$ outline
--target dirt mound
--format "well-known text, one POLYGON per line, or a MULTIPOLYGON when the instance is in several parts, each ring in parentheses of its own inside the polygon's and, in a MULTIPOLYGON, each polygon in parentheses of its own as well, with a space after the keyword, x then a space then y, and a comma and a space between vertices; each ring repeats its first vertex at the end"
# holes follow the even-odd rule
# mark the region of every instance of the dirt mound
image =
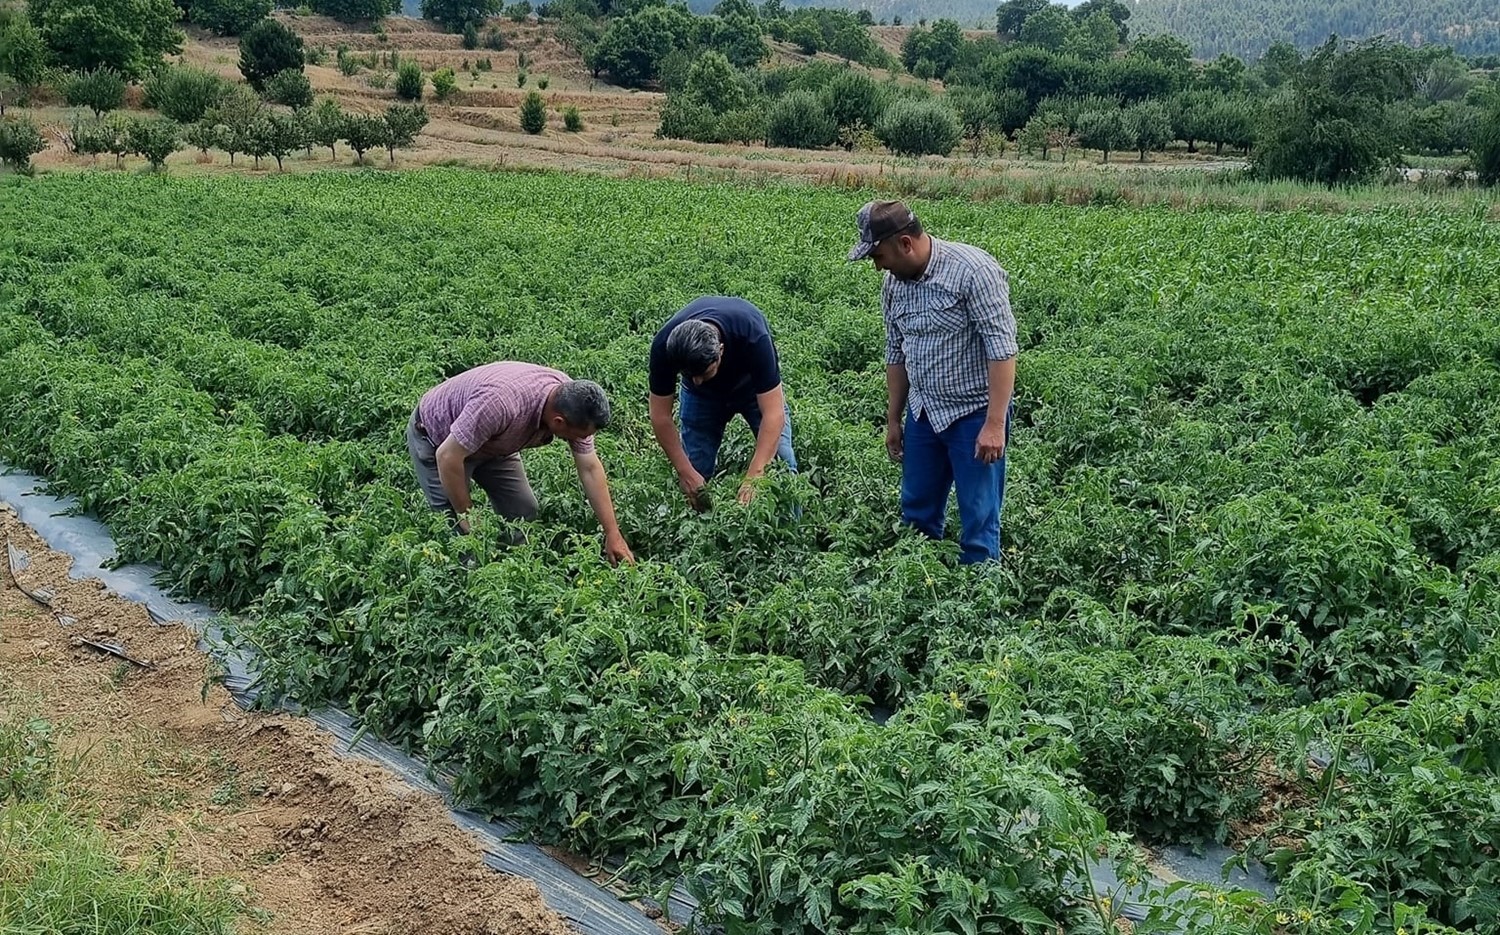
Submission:
POLYGON ((27 599, 7 570, 0 572, 0 715, 42 716, 61 728, 65 750, 78 756, 79 784, 105 829, 129 855, 170 846, 180 867, 203 879, 228 876, 246 903, 249 930, 306 935, 409 933, 562 935, 572 929, 546 907, 535 884, 484 868, 477 842, 453 824, 440 800, 408 788, 382 767, 336 756, 329 737, 304 720, 288 716, 244 713, 211 678, 211 666, 186 627, 154 625, 144 609, 107 593, 98 582, 69 580, 70 557, 51 551, 8 510, 0 507, 0 535, 31 555, 20 583, 55 592, 50 611, 27 599), (76 642, 117 643, 146 669, 76 642), (65 627, 58 614, 75 619, 65 627))

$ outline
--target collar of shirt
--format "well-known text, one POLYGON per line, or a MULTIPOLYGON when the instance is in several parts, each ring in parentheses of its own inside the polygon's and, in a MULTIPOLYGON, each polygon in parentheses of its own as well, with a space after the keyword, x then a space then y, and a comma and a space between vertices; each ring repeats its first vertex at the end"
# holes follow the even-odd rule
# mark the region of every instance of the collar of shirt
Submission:
POLYGON ((922 275, 915 280, 916 283, 927 283, 938 273, 945 259, 945 253, 943 249, 943 241, 929 234, 930 248, 929 260, 922 275))

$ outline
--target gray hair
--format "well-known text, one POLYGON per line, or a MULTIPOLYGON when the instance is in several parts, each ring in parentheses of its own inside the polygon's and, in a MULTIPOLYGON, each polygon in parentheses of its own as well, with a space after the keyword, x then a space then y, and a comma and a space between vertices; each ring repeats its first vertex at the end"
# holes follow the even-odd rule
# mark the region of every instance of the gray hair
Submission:
POLYGON ((577 428, 590 428, 597 431, 606 427, 611 419, 610 403, 604 389, 594 381, 579 380, 561 384, 555 398, 555 408, 568 424, 577 428))
POLYGON ((701 320, 687 320, 675 326, 670 333, 665 348, 666 359, 675 371, 690 377, 700 376, 717 360, 721 352, 722 344, 718 329, 709 322, 701 320))

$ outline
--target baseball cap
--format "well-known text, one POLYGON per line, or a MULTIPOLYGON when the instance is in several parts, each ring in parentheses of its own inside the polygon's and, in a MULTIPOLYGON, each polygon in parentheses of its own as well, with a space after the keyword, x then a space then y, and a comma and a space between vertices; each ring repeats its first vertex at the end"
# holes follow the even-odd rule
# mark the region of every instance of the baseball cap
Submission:
POLYGON ((848 261, 852 262, 864 259, 881 241, 901 232, 917 222, 917 216, 901 201, 872 201, 863 206, 857 214, 857 227, 860 239, 849 252, 848 261))

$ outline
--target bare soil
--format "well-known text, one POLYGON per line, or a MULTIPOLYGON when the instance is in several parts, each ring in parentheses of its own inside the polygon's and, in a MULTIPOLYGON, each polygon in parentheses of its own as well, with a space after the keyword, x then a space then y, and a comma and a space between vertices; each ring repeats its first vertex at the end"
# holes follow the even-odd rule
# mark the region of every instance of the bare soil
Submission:
POLYGON ((224 879, 246 906, 246 931, 303 935, 371 935, 419 932, 458 935, 563 935, 573 930, 544 904, 534 883, 491 871, 482 864, 478 841, 454 825, 440 800, 412 789, 379 765, 336 755, 330 737, 302 718, 243 712, 211 678, 211 662, 195 648, 195 636, 181 624, 156 626, 143 608, 106 592, 100 582, 69 579, 70 557, 50 550, 11 511, 0 506, 0 537, 29 552, 32 566, 20 574, 28 589, 51 588, 56 594, 49 610, 28 599, 0 560, 0 717, 44 717, 60 729, 72 787, 86 792, 91 812, 127 857, 169 846, 179 868, 204 881, 224 879), (130 656, 152 665, 143 669, 73 641, 79 638, 122 644, 130 656), (56 614, 77 618, 65 628, 56 614))

